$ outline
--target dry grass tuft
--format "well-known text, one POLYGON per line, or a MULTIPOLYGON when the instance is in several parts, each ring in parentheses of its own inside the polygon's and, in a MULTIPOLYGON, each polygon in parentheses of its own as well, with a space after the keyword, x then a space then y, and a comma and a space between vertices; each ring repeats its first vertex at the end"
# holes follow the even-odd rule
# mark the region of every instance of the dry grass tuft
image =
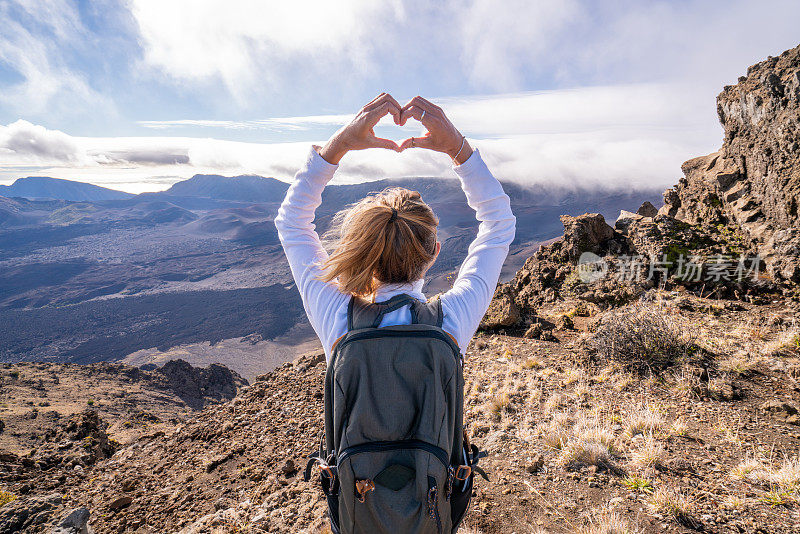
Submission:
POLYGON ((800 488, 800 459, 796 458, 788 458, 784 459, 781 465, 772 475, 772 482, 785 490, 797 492, 800 488))
POLYGON ((647 507, 650 513, 674 518, 683 524, 691 521, 691 516, 694 509, 694 505, 688 497, 676 489, 665 487, 660 487, 653 492, 648 500, 647 507))
POLYGON ((578 534, 639 534, 641 530, 627 521, 620 513, 607 507, 603 507, 594 511, 589 518, 589 524, 575 531, 578 534))
POLYGON ((643 304, 636 304, 608 314, 602 320, 593 336, 587 339, 587 346, 601 357, 620 362, 628 368, 639 372, 653 369, 662 369, 687 358, 696 348, 694 341, 683 328, 659 307, 643 304))
POLYGON ((677 436, 684 437, 688 436, 689 430, 688 426, 686 422, 683 418, 677 418, 671 425, 669 430, 670 434, 677 436))
POLYGON ((743 480, 755 484, 768 484, 770 480, 770 472, 759 459, 748 457, 731 470, 730 477, 736 480, 743 480))
POLYGON ((541 424, 537 426, 537 432, 546 446, 552 449, 558 450, 562 450, 570 439, 569 420, 565 414, 556 414, 550 421, 541 424))
POLYGON ((500 392, 493 395, 485 405, 485 410, 492 415, 499 416, 509 405, 511 401, 507 392, 500 392))
POLYGON ((584 381, 580 381, 574 388, 572 393, 575 399, 580 403, 587 403, 591 399, 592 395, 592 390, 588 382, 584 381))
POLYGON ((586 373, 582 369, 574 368, 570 368, 565 371, 564 377, 562 381, 562 385, 566 387, 580 381, 584 381, 586 377, 586 373))
POLYGON ((730 475, 732 479, 745 481, 755 485, 771 488, 777 494, 782 492, 793 494, 800 492, 800 458, 784 458, 779 467, 775 468, 765 464, 765 461, 753 457, 749 457, 732 469, 730 475))
POLYGON ((744 508, 747 502, 742 498, 738 496, 734 495, 729 495, 724 499, 723 503, 723 507, 732 510, 740 510, 744 508))
POLYGON ((575 468, 585 466, 596 466, 599 468, 610 468, 613 464, 613 457, 611 449, 607 446, 597 441, 581 439, 571 439, 561 451, 561 453, 557 459, 557 463, 562 466, 569 468, 575 468))
POLYGON ((741 376, 745 376, 751 373, 757 365, 761 362, 761 358, 752 356, 747 352, 740 352, 738 353, 723 359, 718 362, 718 366, 721 371, 724 372, 741 376))
POLYGON ((788 356, 795 355, 800 352, 800 330, 794 328, 780 332, 773 340, 765 343, 762 349, 763 354, 771 356, 788 356))
POLYGON ((667 454, 666 450, 662 446, 652 435, 647 435, 635 449, 630 452, 631 464, 635 467, 642 469, 651 468, 657 468, 662 466, 667 454))
POLYGON ((665 424, 665 419, 657 408, 651 405, 642 405, 630 413, 629 413, 625 420, 625 432, 630 437, 640 434, 653 433, 661 430, 665 424))
POLYGON ((522 368, 526 370, 538 369, 544 366, 543 365, 542 361, 538 358, 532 356, 527 358, 522 364, 522 368))
POLYGON ((552 393, 543 404, 542 409, 545 414, 550 414, 566 405, 568 400, 566 396, 562 394, 558 393, 552 393))

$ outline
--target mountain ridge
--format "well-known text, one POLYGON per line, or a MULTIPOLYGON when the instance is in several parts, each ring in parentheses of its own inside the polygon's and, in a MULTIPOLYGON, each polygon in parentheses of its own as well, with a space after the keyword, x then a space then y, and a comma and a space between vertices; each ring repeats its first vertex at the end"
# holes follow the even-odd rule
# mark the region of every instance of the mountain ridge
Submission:
POLYGON ((80 201, 95 200, 93 201, 124 199, 131 198, 136 195, 84 182, 48 177, 26 177, 17 179, 10 185, 0 185, 0 196, 9 197, 21 197, 31 199, 47 199, 80 201))

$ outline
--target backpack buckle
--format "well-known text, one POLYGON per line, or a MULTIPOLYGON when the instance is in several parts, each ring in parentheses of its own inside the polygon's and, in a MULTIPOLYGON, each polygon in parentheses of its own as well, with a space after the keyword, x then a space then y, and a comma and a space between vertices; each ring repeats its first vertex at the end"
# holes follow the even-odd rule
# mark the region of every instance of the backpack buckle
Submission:
POLYGON ((319 466, 320 470, 326 473, 331 479, 335 478, 335 473, 332 467, 326 463, 320 461, 319 466))
POLYGON ((468 479, 472 473, 472 467, 468 465, 459 465, 455 473, 455 479, 459 481, 463 481, 468 479))
POLYGON ((364 479, 362 480, 356 480, 355 487, 359 502, 364 503, 366 498, 366 494, 370 491, 372 491, 375 489, 375 485, 373 481, 369 479, 364 479))

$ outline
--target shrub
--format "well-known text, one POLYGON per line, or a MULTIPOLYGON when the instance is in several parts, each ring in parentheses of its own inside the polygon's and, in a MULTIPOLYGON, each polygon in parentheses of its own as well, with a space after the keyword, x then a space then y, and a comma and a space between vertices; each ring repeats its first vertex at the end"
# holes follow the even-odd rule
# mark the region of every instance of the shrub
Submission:
POLYGON ((0 490, 0 507, 1 507, 13 501, 17 498, 14 494, 7 492, 3 490, 0 490))
POLYGON ((694 354, 698 349, 693 340, 679 325, 666 316, 662 310, 643 304, 637 304, 611 313, 602 319, 595 332, 587 341, 587 347, 602 358, 617 360, 629 369, 639 371, 660 370, 686 359, 694 354))

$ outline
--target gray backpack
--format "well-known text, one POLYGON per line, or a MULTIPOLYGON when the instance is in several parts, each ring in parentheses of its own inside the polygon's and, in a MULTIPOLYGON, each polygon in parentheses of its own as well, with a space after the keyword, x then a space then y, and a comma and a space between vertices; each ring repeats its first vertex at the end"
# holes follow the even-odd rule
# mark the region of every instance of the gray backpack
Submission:
POLYGON ((485 454, 467 443, 463 428, 463 374, 460 350, 451 336, 442 330, 442 307, 438 299, 425 303, 403 293, 381 303, 370 303, 354 296, 348 306, 348 332, 336 342, 325 380, 325 438, 320 451, 310 456, 304 479, 309 480, 312 467, 319 464, 322 489, 327 499, 332 530, 336 534, 439 534, 456 532, 469 505, 475 472, 487 477, 476 464, 485 454), (384 315, 405 305, 410 305, 412 324, 378 328, 384 315))

